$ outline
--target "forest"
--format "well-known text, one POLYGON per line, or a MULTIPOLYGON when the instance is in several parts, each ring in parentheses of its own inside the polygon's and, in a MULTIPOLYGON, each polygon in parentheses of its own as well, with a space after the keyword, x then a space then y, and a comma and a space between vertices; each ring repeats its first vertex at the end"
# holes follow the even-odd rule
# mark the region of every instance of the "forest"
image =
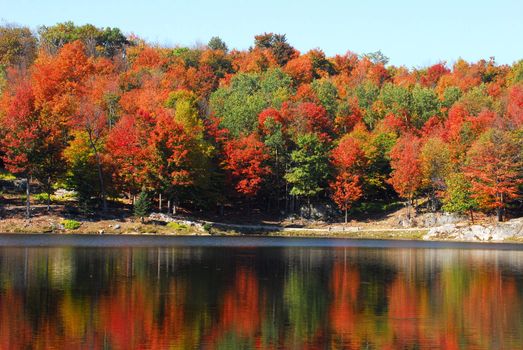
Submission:
POLYGON ((124 35, 119 28, 103 28, 66 22, 34 31, 19 25, 3 25, 0 29, 0 170, 26 180, 28 209, 33 189, 47 194, 48 201, 58 187, 74 191, 79 209, 101 213, 121 202, 134 203, 145 198, 189 211, 251 211, 255 209, 276 216, 294 213, 310 217, 314 206, 322 205, 330 208, 335 218, 347 222, 352 214, 401 202, 413 213, 422 203, 428 210, 462 214, 474 218, 474 212, 495 216, 500 221, 523 214, 523 59, 510 65, 497 64, 494 58, 472 62, 459 59, 451 65, 444 61, 422 69, 390 65, 382 52, 359 54, 349 51, 328 58, 320 48, 301 53, 288 42, 285 34, 265 33, 255 36, 252 46, 246 50, 230 49, 220 37, 212 37, 206 45, 167 47, 148 43, 134 35, 124 35))

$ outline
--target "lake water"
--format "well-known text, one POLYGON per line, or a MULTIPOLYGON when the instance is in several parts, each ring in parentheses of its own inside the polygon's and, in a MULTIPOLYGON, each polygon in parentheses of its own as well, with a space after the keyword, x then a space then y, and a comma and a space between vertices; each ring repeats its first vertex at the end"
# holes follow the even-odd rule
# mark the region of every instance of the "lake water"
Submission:
POLYGON ((523 252, 517 245, 470 245, 464 244, 385 241, 355 241, 339 239, 308 239, 189 237, 104 237, 0 235, 0 349, 42 348, 173 349, 422 349, 519 349, 523 347, 523 252))

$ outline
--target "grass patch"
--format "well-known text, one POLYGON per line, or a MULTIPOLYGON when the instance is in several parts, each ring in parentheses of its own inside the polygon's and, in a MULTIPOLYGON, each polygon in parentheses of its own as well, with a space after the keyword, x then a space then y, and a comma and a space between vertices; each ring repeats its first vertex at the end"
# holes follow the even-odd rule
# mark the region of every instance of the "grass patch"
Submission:
POLYGON ((422 238, 428 231, 427 229, 413 230, 388 230, 384 229, 383 231, 364 231, 366 230, 347 232, 349 231, 315 232, 299 230, 293 231, 276 231, 270 232, 266 235, 273 236, 298 237, 335 237, 342 238, 365 239, 382 239, 405 240, 421 240, 422 238))
POLYGON ((188 228, 188 226, 184 224, 181 224, 177 222, 168 222, 166 226, 171 229, 178 230, 184 230, 188 228))
MULTIPOLYGON (((39 202, 47 202, 48 198, 48 194, 46 193, 38 193, 33 195, 33 199, 39 202)), ((52 200, 52 195, 51 198, 52 200)))
POLYGON ((72 220, 66 219, 62 221, 62 225, 63 225, 65 229, 71 230, 75 230, 79 228, 81 225, 81 223, 75 220, 72 220))

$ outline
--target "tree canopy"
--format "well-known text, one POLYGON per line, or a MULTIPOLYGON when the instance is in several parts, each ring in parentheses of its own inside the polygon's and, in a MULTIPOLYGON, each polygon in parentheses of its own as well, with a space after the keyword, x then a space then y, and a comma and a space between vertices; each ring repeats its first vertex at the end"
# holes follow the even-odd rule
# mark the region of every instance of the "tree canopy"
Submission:
POLYGON ((37 35, 24 26, 8 25, 0 26, 0 155, 2 168, 42 184, 49 192, 57 182, 75 190, 82 202, 103 208, 107 197, 134 198, 143 191, 193 208, 242 203, 242 199, 259 207, 274 208, 288 213, 306 202, 330 204, 347 213, 370 201, 429 200, 431 209, 453 212, 482 211, 503 218, 522 213, 523 67, 521 60, 510 66, 497 64, 493 59, 469 62, 459 59, 452 67, 444 62, 413 69, 388 65, 388 58, 380 51, 361 55, 350 52, 329 57, 319 48, 301 54, 287 40, 285 34, 265 33, 255 36, 252 48, 243 51, 231 48, 217 35, 206 44, 192 47, 162 47, 122 33, 121 29, 66 22, 39 28, 37 35))

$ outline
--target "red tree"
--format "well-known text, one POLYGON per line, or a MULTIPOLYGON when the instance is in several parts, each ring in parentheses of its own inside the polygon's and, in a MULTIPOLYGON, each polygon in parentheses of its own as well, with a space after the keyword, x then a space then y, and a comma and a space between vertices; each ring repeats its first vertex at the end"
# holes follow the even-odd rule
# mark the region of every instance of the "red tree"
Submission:
POLYGON ((438 63, 428 68, 426 72, 421 76, 420 81, 423 86, 430 87, 432 88, 436 86, 440 77, 446 74, 450 74, 450 69, 446 68, 444 63, 438 63))
POLYGON ((224 167, 231 172, 232 177, 236 183, 235 188, 238 192, 248 197, 252 197, 256 195, 260 189, 265 177, 271 173, 271 169, 264 163, 269 159, 269 155, 265 145, 261 142, 256 134, 251 135, 228 141, 225 145, 225 154, 224 167))
POLYGON ((148 171, 150 182, 156 189, 171 192, 175 191, 175 187, 184 187, 192 184, 191 170, 189 166, 190 163, 188 158, 191 141, 191 136, 185 133, 183 125, 178 123, 174 120, 173 116, 166 112, 158 112, 156 119, 156 125, 149 136, 147 154, 148 171))
POLYGON ((148 184, 148 168, 147 164, 148 156, 148 145, 147 141, 151 132, 154 127, 154 119, 149 113, 141 112, 136 115, 124 115, 109 132, 106 144, 106 149, 108 160, 114 169, 114 182, 118 185, 120 190, 127 191, 131 197, 138 193, 142 188, 148 184))
POLYGON ((365 154, 361 148, 357 140, 351 137, 344 137, 335 149, 331 152, 331 163, 335 166, 337 175, 334 181, 330 183, 333 199, 340 209, 345 212, 345 223, 347 223, 347 213, 354 202, 361 198, 363 193, 360 180, 362 175, 364 166, 366 162, 365 154))
POLYGON ((31 84, 27 78, 16 76, 3 94, 0 108, 4 113, 1 123, 2 136, 0 140, 0 144, 5 152, 2 158, 7 169, 13 173, 25 176, 27 180, 26 193, 26 217, 30 217, 30 183, 32 178, 36 178, 44 185, 49 198, 52 183, 63 170, 62 150, 64 145, 62 132, 53 121, 45 118, 35 106, 35 98, 31 84))
POLYGON ((482 208, 488 210, 495 210, 499 221, 503 220, 506 204, 520 195, 518 192, 518 186, 523 183, 521 176, 521 171, 523 164, 521 157, 521 140, 515 140, 507 133, 502 132, 498 130, 489 130, 480 137, 472 146, 468 153, 468 165, 464 168, 466 176, 471 180, 473 195, 478 201, 482 208))
POLYGON ((361 198, 363 192, 361 187, 360 176, 358 175, 353 175, 346 172, 340 172, 336 177, 335 181, 331 182, 330 186, 333 192, 332 197, 335 202, 341 210, 344 210, 345 214, 345 223, 349 222, 348 221, 348 211, 354 202, 361 198))
POLYGON ((520 84, 512 87, 509 93, 509 99, 507 109, 507 113, 511 121, 517 126, 523 125, 523 88, 520 84))
POLYGON ((392 149, 390 153, 392 173, 390 178, 388 181, 394 188, 397 193, 402 197, 408 199, 409 211, 408 215, 410 216, 410 207, 416 192, 420 187, 422 183, 422 176, 419 159, 420 149, 420 140, 415 136, 407 134, 401 137, 392 149))
POLYGON ((323 141, 330 141, 333 128, 333 122, 330 120, 324 107, 315 103, 307 102, 302 102, 296 106, 292 106, 286 103, 282 106, 281 113, 285 120, 290 125, 291 131, 296 134, 316 133, 323 141))

